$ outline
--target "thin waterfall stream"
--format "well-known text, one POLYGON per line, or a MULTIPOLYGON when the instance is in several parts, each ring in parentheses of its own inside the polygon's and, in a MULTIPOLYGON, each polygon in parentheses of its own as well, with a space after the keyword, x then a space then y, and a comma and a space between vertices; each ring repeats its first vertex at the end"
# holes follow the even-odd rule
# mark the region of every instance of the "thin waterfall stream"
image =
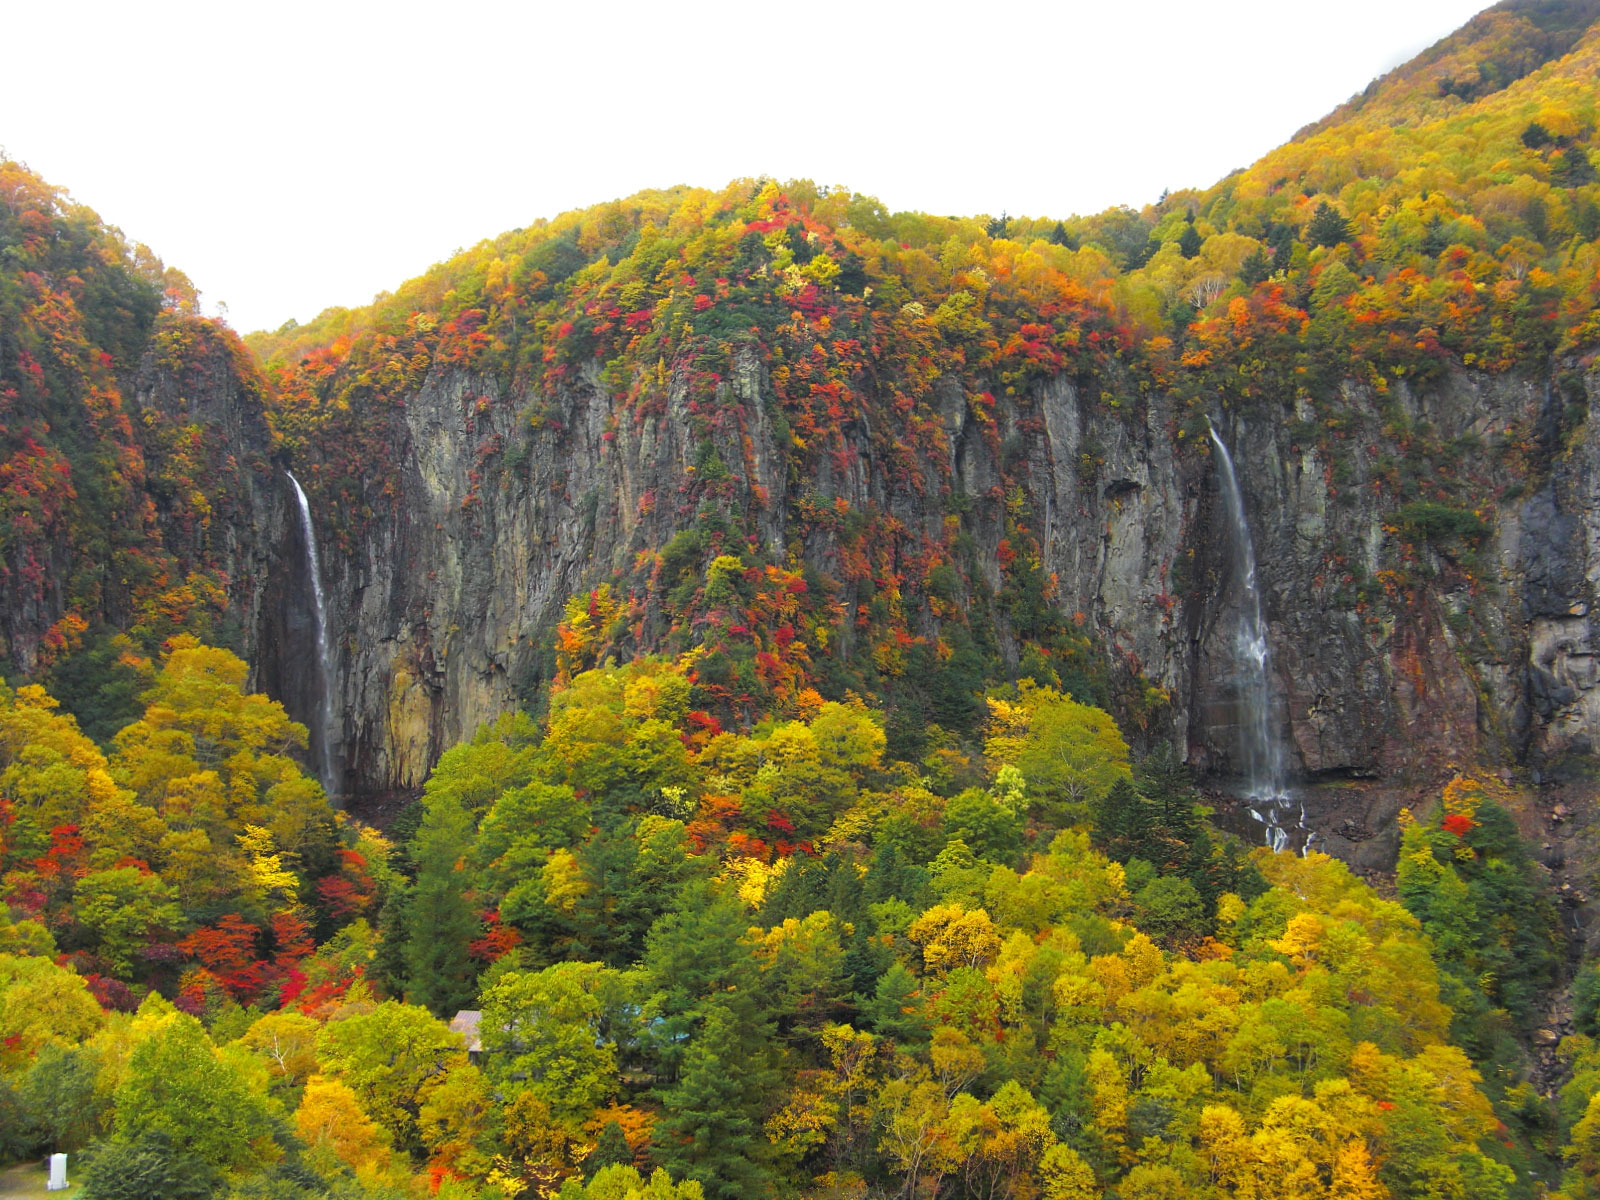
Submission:
POLYGON ((328 634, 327 607, 321 572, 319 551, 308 497, 293 473, 286 471, 286 475, 293 486, 298 504, 301 526, 307 551, 307 563, 314 605, 317 663, 319 682, 317 715, 319 724, 318 775, 325 792, 331 799, 334 795, 332 697, 333 676, 328 634))
POLYGON ((1229 545, 1233 587, 1238 602, 1239 620, 1234 649, 1240 711, 1238 721, 1244 796, 1251 816, 1265 827, 1265 843, 1275 850, 1289 849, 1292 841, 1300 843, 1301 854, 1307 852, 1314 837, 1305 824, 1304 805, 1291 794, 1286 781, 1285 755, 1273 718, 1267 626, 1263 613, 1252 538, 1231 453, 1213 426, 1209 433, 1219 455, 1222 490, 1229 516, 1229 545))

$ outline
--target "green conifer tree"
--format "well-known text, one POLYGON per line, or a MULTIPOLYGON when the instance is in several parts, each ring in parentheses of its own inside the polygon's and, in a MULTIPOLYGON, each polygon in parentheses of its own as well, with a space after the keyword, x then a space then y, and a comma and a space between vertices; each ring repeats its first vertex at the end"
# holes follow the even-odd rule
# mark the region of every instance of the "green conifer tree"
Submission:
POLYGON ((907 1048, 925 1042, 928 1035, 928 1025, 921 1012, 918 980, 905 965, 897 961, 886 970, 878 982, 875 994, 863 1004, 863 1014, 876 1032, 907 1048))
POLYGON ((1270 234, 1267 242, 1272 248, 1271 270, 1274 274, 1285 271, 1291 266, 1294 243, 1294 230, 1288 226, 1276 226, 1270 234))
POLYGON ((1238 279, 1248 287, 1253 287, 1269 278, 1273 271, 1272 262, 1262 248, 1258 247, 1241 263, 1238 279))
POLYGON ((408 975, 407 960, 409 945, 407 937, 410 885, 402 878, 397 878, 390 884, 378 914, 377 927, 379 942, 368 971, 369 977, 391 995, 405 994, 408 975))
POLYGON ((762 1106, 773 1089, 774 1077, 764 1036, 721 1000, 707 1005, 703 1026, 689 1047, 678 1084, 662 1094, 663 1116, 655 1128, 655 1157, 675 1179, 698 1180, 711 1200, 745 1200, 771 1194, 771 1177, 763 1162, 768 1145, 761 1130, 762 1106))
POLYGON ((1178 240, 1179 250, 1185 259, 1192 259, 1197 256, 1201 248, 1203 240, 1196 229, 1194 224, 1195 218, 1192 210, 1187 216, 1184 229, 1178 240))
POLYGON ((1135 856, 1143 857, 1152 832, 1155 815, 1153 808, 1140 794, 1129 777, 1122 775, 1092 808, 1093 843, 1110 857, 1122 863, 1135 856))
POLYGON ((430 805, 418 833, 413 855, 419 870, 406 912, 407 935, 404 960, 409 986, 407 999, 445 1017, 469 1003, 475 991, 469 944, 479 930, 479 921, 464 895, 470 883, 465 873, 458 868, 460 857, 472 843, 472 820, 458 802, 448 798, 430 805))
POLYGON ((1333 247, 1349 240, 1351 233, 1350 223, 1339 211, 1324 200, 1319 205, 1306 227, 1305 238, 1308 244, 1315 246, 1333 247))
POLYGON ((621 1125, 614 1119, 607 1122, 601 1131, 595 1148, 584 1162, 585 1173, 590 1177, 607 1166, 620 1165, 634 1165, 634 1156, 621 1125))

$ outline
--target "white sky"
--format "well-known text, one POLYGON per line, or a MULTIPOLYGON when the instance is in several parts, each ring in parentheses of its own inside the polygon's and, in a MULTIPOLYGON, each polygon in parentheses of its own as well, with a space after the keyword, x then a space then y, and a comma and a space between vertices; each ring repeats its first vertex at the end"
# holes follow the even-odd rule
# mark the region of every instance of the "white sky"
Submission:
POLYGON ((308 319, 329 305, 360 305, 462 247, 543 216, 678 182, 717 187, 738 176, 805 177, 875 195, 892 209, 1061 216, 1153 201, 1164 189, 1206 185, 1253 160, 1471 16, 1485 0, 1156 0, 1029 0, 998 6, 832 0, 763 5, 754 0, 620 1, 603 5, 477 2, 416 8, 406 4, 169 2, 7 5, 0 85, 0 147, 191 275, 209 312, 223 301, 240 331, 308 319))

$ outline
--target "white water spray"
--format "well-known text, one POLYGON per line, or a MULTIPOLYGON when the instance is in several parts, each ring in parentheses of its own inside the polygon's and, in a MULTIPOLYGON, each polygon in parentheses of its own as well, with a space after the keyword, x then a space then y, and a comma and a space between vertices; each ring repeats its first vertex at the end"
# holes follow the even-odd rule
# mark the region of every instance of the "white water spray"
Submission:
POLYGON ((1285 778, 1284 752, 1273 723, 1267 627, 1263 615, 1252 539, 1232 458, 1226 445, 1212 426, 1209 434, 1219 454, 1221 483, 1230 518, 1230 556, 1239 610, 1239 622, 1235 645, 1235 662, 1239 670, 1240 736, 1245 795, 1251 816, 1266 827, 1266 844, 1276 851, 1289 848, 1292 822, 1308 850, 1313 836, 1304 823, 1304 808, 1289 792, 1285 778))
POLYGON ((326 599, 322 581, 318 547, 308 497, 292 472, 285 472, 296 494, 307 555, 315 612, 315 637, 320 685, 317 715, 319 723, 320 745, 318 772, 324 790, 331 799, 334 795, 333 768, 333 729, 331 695, 333 684, 332 660, 329 645, 326 599))

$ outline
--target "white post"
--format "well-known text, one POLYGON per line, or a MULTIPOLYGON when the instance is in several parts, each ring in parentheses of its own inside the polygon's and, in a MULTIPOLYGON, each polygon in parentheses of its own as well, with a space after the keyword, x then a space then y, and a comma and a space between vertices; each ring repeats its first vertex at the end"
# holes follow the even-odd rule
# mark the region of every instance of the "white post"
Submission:
POLYGON ((68 1155, 64 1153, 55 1153, 50 1156, 50 1173, 46 1191, 65 1191, 68 1187, 66 1172, 68 1155))

